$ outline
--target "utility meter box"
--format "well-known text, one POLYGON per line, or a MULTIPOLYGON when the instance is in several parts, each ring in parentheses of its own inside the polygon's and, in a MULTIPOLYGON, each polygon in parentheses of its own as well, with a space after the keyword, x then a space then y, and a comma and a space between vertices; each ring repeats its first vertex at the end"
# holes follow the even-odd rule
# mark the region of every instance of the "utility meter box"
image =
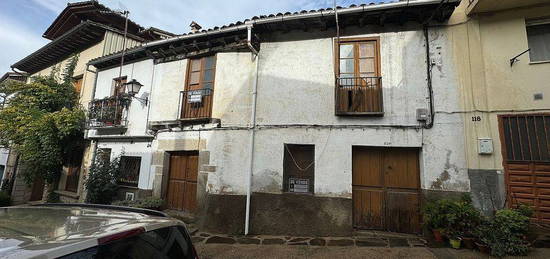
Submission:
POLYGON ((491 138, 479 138, 478 141, 478 153, 481 154, 492 154, 493 152, 493 142, 491 138))
POLYGON ((416 115, 417 121, 421 121, 425 122, 428 121, 429 117, 428 110, 426 109, 420 108, 416 110, 416 115))

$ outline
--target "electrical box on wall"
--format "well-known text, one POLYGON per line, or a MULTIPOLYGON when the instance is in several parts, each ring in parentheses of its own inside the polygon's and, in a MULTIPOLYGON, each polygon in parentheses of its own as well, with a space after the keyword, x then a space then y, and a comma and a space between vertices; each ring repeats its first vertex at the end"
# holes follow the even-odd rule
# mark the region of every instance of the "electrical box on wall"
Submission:
POLYGON ((429 117, 428 110, 426 109, 420 108, 416 110, 416 113, 417 121, 428 121, 429 117))
POLYGON ((492 154, 493 152, 493 143, 492 139, 488 138, 479 138, 478 141, 478 153, 481 154, 492 154))

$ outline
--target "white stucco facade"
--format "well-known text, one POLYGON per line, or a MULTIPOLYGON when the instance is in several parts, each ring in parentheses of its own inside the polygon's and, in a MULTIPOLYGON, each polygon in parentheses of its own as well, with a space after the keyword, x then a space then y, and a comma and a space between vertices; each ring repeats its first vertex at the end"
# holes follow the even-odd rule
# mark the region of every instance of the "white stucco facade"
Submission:
MULTIPOLYGON (((143 100, 132 98, 128 107, 124 112, 124 116, 128 119, 125 128, 115 129, 104 128, 100 129, 92 129, 87 132, 87 137, 95 141, 99 149, 104 148, 111 149, 111 159, 122 156, 136 156, 141 158, 140 171, 137 188, 147 190, 151 190, 153 185, 151 170, 151 157, 152 159, 151 144, 152 137, 147 131, 147 124, 150 105, 152 102, 149 101, 147 106, 143 100)), ((151 59, 146 61, 127 64, 122 69, 121 76, 126 76, 128 80, 135 79, 144 85, 135 96, 142 99, 151 98, 151 89, 153 77, 153 63, 151 59)), ((119 67, 97 72, 97 81, 94 94, 94 99, 102 99, 111 96, 114 85, 112 80, 119 77, 119 67)))
POLYGON ((151 166, 151 158, 152 156, 150 143, 144 142, 139 142, 131 143, 124 141, 111 142, 103 141, 99 141, 97 148, 101 149, 106 148, 111 150, 111 159, 122 156, 132 156, 141 158, 140 171, 140 175, 138 181, 138 188, 148 190, 152 189, 152 174, 150 174, 151 166))
MULTIPOLYGON (((125 65, 121 74, 144 84, 138 97, 150 97, 147 106, 134 99, 129 108, 127 130, 117 135, 101 137, 126 138, 151 136, 151 140, 140 143, 99 142, 98 146, 143 155, 139 184, 139 188, 151 189, 162 188, 160 182, 167 173, 167 163, 160 161, 167 151, 207 151, 210 155, 204 165, 209 166, 207 177, 206 192, 213 194, 245 194, 249 161, 249 149, 251 129, 252 89, 255 77, 255 66, 258 61, 256 123, 254 148, 252 192, 282 193, 284 144, 315 144, 315 196, 352 198, 352 146, 394 147, 415 147, 420 151, 420 180, 422 189, 465 192, 470 190, 466 167, 463 134, 463 117, 452 112, 459 110, 457 83, 452 60, 452 47, 448 42, 446 29, 429 29, 435 111, 436 115, 433 128, 427 130, 416 118, 416 109, 429 109, 425 38, 421 28, 407 25, 404 30, 373 33, 367 29, 351 28, 348 33, 356 37, 380 37, 381 72, 384 100, 384 117, 341 117, 334 114, 334 38, 330 35, 301 32, 294 32, 274 35, 271 40, 261 43, 259 58, 254 60, 251 53, 229 52, 217 53, 212 118, 219 119, 219 123, 178 127, 151 132, 146 126, 152 123, 177 120, 180 102, 180 91, 184 90, 188 60, 183 60, 154 64, 152 60, 145 60, 125 65)), ((118 67, 99 72, 95 97, 100 98, 110 95, 113 78, 118 77, 118 67)), ((91 131, 89 137, 99 138, 98 132, 91 131)))

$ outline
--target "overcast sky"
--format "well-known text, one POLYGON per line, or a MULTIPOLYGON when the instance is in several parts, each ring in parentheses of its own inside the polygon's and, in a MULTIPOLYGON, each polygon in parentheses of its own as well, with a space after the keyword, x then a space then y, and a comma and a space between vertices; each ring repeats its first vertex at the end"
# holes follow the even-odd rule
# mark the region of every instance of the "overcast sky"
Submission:
MULTIPOLYGON (((189 32, 189 25, 192 20, 196 21, 204 28, 222 25, 259 15, 290 11, 307 10, 331 7, 334 0, 198 0, 100 0, 101 3, 113 9, 126 9, 130 11, 130 18, 144 27, 155 27, 175 33, 189 32)), ((10 66, 47 43, 48 41, 40 36, 57 16, 65 7, 68 2, 78 2, 74 0, 0 0, 0 76, 5 72, 10 71, 10 66)), ((374 2, 380 2, 380 0, 337 0, 337 5, 344 6, 355 4, 374 2)))

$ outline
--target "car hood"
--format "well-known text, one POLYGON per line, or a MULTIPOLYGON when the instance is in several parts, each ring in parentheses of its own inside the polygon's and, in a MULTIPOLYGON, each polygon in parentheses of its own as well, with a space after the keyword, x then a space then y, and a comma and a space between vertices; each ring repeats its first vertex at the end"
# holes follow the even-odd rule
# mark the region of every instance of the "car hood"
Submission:
POLYGON ((0 208, 0 255, 13 250, 38 250, 49 249, 88 239, 94 239, 107 233, 111 233, 121 231, 146 225, 148 221, 155 220, 156 223, 160 219, 155 219, 143 214, 132 212, 119 211, 106 209, 96 209, 73 207, 36 207, 12 207, 0 208))

